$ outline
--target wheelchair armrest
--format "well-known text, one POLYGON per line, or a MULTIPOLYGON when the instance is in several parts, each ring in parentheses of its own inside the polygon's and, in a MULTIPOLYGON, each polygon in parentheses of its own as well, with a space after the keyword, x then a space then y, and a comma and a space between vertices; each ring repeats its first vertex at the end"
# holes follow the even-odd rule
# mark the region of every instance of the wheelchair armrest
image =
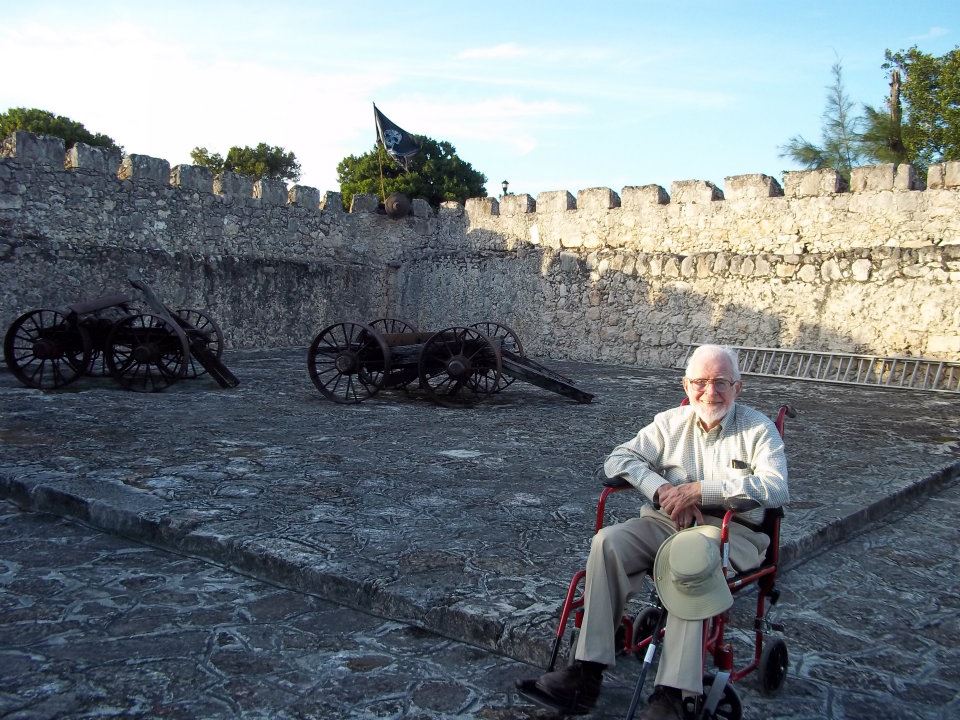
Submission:
POLYGON ((623 477, 617 476, 618 477, 604 479, 602 483, 604 487, 613 488, 625 488, 631 484, 623 477))

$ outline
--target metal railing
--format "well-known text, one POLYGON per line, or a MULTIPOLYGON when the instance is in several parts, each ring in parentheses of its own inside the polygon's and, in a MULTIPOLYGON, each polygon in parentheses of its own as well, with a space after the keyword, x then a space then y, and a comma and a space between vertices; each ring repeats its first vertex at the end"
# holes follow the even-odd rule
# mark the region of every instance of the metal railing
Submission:
MULTIPOLYGON (((789 349, 728 346, 737 351, 741 374, 749 375, 877 387, 960 393, 960 363, 920 357, 887 357, 871 355, 789 349)), ((685 366, 687 358, 699 344, 689 344, 679 367, 685 366)))

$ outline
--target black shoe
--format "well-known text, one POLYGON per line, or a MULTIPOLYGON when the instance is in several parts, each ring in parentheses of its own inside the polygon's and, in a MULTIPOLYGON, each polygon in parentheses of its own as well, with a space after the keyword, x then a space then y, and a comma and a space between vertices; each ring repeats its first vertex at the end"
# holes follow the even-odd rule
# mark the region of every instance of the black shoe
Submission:
POLYGON ((656 686, 654 692, 650 697, 647 706, 639 716, 640 720, 684 720, 688 717, 681 694, 680 690, 664 686, 656 686))
POLYGON ((549 703, 566 712, 583 713, 593 707, 598 697, 602 683, 602 673, 604 666, 598 663, 575 661, 572 665, 566 668, 541 675, 534 683, 536 689, 549 703))

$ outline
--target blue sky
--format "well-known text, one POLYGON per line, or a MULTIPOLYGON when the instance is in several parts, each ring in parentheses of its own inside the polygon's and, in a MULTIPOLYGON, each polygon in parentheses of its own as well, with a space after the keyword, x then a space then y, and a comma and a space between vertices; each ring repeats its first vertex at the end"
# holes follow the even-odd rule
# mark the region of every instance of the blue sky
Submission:
POLYGON ((817 141, 832 63, 841 59, 847 92, 857 102, 880 106, 889 90, 882 65, 884 49, 918 48, 939 55, 960 44, 960 2, 752 2, 489 2, 202 2, 0 2, 0 44, 6 61, 0 107, 38 107, 68 116, 116 139, 127 151, 189 164, 189 150, 198 145, 223 153, 231 146, 266 142, 295 152, 302 166, 301 184, 337 191, 336 164, 345 156, 371 150, 375 139, 372 102, 403 129, 452 142, 461 156, 488 177, 487 193, 500 194, 500 181, 509 179, 511 192, 538 192, 657 183, 668 189, 673 180, 700 179, 722 184, 725 176, 758 172, 776 176, 793 167, 777 150, 794 133, 817 141))

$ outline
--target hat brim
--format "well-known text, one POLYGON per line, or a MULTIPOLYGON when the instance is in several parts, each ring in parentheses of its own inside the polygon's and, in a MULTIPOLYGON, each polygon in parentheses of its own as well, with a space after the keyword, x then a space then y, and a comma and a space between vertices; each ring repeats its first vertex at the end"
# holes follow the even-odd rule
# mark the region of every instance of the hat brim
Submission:
POLYGON ((719 528, 707 525, 689 528, 674 534, 663 543, 659 549, 654 562, 654 582, 661 601, 668 612, 678 618, 691 621, 708 619, 730 608, 733 603, 733 598, 723 574, 722 567, 718 562, 716 570, 698 586, 695 594, 681 591, 673 582, 669 563, 670 549, 675 539, 682 533, 697 532, 719 545, 720 537, 719 528))

